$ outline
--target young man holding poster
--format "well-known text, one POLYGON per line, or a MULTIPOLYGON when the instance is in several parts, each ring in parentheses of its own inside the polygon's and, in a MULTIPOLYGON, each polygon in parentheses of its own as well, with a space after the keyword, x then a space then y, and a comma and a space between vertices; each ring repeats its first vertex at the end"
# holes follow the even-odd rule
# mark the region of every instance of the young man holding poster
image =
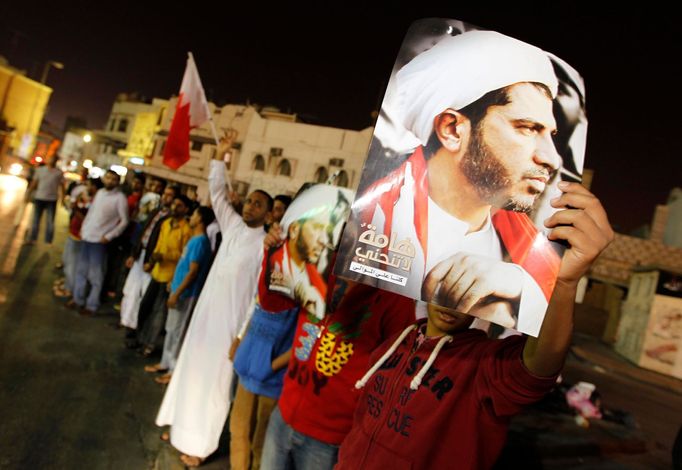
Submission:
POLYGON ((544 225, 553 229, 549 238, 566 240, 571 246, 565 253, 543 325, 538 337, 513 336, 502 340, 490 340, 478 329, 469 329, 474 317, 434 305, 428 305, 428 319, 406 328, 402 334, 387 341, 375 351, 371 359, 374 365, 356 385, 357 389, 364 389, 358 403, 352 428, 340 449, 337 469, 451 468, 454 461, 457 469, 492 468, 505 442, 508 422, 523 406, 537 401, 553 386, 562 367, 570 344, 573 325, 573 309, 578 281, 586 274, 592 263, 614 238, 601 202, 577 183, 559 183, 564 195, 551 201, 554 208, 563 208, 547 220, 544 225))
POLYGON ((378 287, 458 310, 537 336, 560 265, 560 255, 527 215, 563 163, 552 141, 556 128, 551 99, 557 95, 557 80, 546 51, 491 31, 472 31, 446 38, 405 65, 395 76, 401 122, 421 143, 400 167, 372 184, 354 204, 347 237, 342 244, 342 251, 352 251, 353 260, 347 260, 337 274, 365 282, 373 276, 378 287))

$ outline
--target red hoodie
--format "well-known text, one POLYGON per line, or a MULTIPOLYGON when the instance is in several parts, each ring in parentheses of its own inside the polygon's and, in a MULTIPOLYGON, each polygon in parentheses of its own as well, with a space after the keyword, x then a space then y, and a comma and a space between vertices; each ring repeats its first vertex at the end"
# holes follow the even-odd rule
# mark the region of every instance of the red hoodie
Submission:
MULTIPOLYGON (((354 393, 354 384, 368 368, 370 355, 380 344, 414 322, 415 318, 414 300, 361 284, 356 284, 344 294, 338 287, 331 294, 331 302, 341 297, 338 307, 321 320, 304 313, 300 314, 294 338, 291 358, 278 404, 283 420, 296 431, 323 442, 335 445, 340 445, 351 427, 359 393, 354 393)), ((335 285, 332 275, 329 286, 335 285)))
MULTIPOLYGON (((501 340, 490 340, 481 330, 471 329, 455 334, 451 342, 445 344, 440 352, 434 351, 441 337, 424 339, 422 332, 425 324, 423 320, 411 331, 388 358, 366 382, 354 418, 353 427, 340 449, 337 469, 388 469, 392 470, 437 468, 486 469, 493 466, 505 443, 509 419, 526 405, 537 401, 552 388, 557 376, 544 378, 533 376, 521 362, 525 337, 515 336, 501 340), (436 360, 426 369, 420 384, 413 382, 433 352, 436 360)), ((372 364, 395 342, 395 337, 382 345, 372 356, 372 364)))

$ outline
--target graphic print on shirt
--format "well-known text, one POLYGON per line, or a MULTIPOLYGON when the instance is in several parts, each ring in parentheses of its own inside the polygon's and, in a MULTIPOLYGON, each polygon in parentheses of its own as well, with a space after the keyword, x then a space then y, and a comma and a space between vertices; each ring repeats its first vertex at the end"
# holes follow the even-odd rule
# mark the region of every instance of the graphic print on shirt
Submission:
POLYGON ((325 328, 322 324, 325 320, 321 321, 309 314, 301 328, 303 333, 298 339, 301 346, 296 348, 294 354, 299 361, 305 362, 309 359, 318 340, 315 357, 315 370, 327 377, 331 377, 340 373, 344 365, 348 363, 354 352, 353 340, 362 336, 362 326, 373 314, 365 304, 356 315, 352 315, 351 321, 345 324, 340 321, 335 321, 325 328))
POLYGON ((367 386, 367 393, 365 397, 366 413, 378 426, 385 427, 406 438, 410 436, 411 431, 415 424, 416 417, 406 412, 405 407, 416 393, 431 394, 437 401, 441 401, 445 395, 453 389, 454 384, 451 378, 443 373, 436 367, 430 367, 417 390, 411 389, 409 380, 402 379, 402 377, 412 378, 419 372, 426 362, 424 358, 411 354, 405 359, 405 351, 396 351, 382 365, 367 386))
POLYGON ((369 391, 366 396, 366 412, 374 421, 381 419, 377 424, 386 427, 392 431, 404 437, 409 437, 415 420, 414 416, 407 413, 404 409, 405 406, 417 391, 411 389, 405 385, 401 386, 400 390, 393 390, 396 384, 392 382, 385 376, 381 374, 376 374, 371 384, 369 391), (386 415, 381 416, 384 410, 384 406, 389 399, 393 405, 386 415), (393 399, 392 396, 397 394, 397 398, 393 399))
POLYGON ((349 361, 354 352, 353 340, 362 336, 362 325, 373 315, 367 304, 361 308, 357 314, 352 316, 351 320, 347 325, 339 321, 330 324, 326 331, 321 337, 316 356, 316 369, 327 377, 331 377, 339 373, 344 365, 349 361))
POLYGON ((298 339, 301 345, 295 349, 295 356, 299 361, 306 362, 309 358, 316 340, 321 330, 319 326, 309 322, 305 322, 302 326, 302 330, 303 334, 298 339))

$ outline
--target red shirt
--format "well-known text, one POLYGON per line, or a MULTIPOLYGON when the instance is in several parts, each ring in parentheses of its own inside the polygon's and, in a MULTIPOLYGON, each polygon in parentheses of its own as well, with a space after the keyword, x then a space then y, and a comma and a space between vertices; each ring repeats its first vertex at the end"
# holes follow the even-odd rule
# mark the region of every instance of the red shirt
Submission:
MULTIPOLYGON (((341 299, 337 308, 321 320, 304 313, 300 314, 294 338, 291 357, 278 405, 284 421, 296 431, 323 442, 336 445, 341 443, 350 429, 359 394, 353 392, 355 383, 367 370, 370 354, 385 340, 414 322, 414 300, 361 284, 357 284, 350 288, 341 299)), ((330 304, 343 293, 339 285, 330 294, 330 304)), ((329 286, 335 285, 331 276, 329 286)))
MULTIPOLYGON (((410 383, 427 361, 440 338, 427 338, 419 345, 419 331, 413 330, 365 385, 354 418, 353 427, 341 448, 336 469, 385 469, 430 468, 484 469, 493 467, 505 443, 509 420, 526 405, 541 399, 554 385, 557 376, 545 378, 532 375, 522 363, 522 352, 526 337, 515 336, 500 340, 491 340, 480 330, 470 329, 454 335, 453 341, 443 347, 416 390, 410 389, 410 383)), ((395 337, 382 345, 372 356, 372 365, 393 343, 395 337)))

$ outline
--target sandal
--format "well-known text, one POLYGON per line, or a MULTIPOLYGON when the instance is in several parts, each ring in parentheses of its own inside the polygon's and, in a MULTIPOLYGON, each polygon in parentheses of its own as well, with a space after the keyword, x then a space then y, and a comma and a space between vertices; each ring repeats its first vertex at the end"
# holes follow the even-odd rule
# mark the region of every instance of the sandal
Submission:
POLYGON ((154 378, 155 382, 162 385, 166 385, 170 382, 172 375, 171 373, 167 373, 165 374, 154 378))
POLYGON ((169 369, 161 367, 161 366, 160 362, 156 364, 152 365, 147 365, 144 367, 144 371, 150 373, 160 373, 165 372, 169 369))
POLYGON ((194 468, 201 466, 205 459, 200 457, 185 455, 187 454, 182 454, 180 457, 181 460, 187 467, 194 468))
POLYGON ((70 298, 73 294, 69 291, 59 287, 54 287, 53 289, 53 293, 56 297, 63 298, 70 298))

